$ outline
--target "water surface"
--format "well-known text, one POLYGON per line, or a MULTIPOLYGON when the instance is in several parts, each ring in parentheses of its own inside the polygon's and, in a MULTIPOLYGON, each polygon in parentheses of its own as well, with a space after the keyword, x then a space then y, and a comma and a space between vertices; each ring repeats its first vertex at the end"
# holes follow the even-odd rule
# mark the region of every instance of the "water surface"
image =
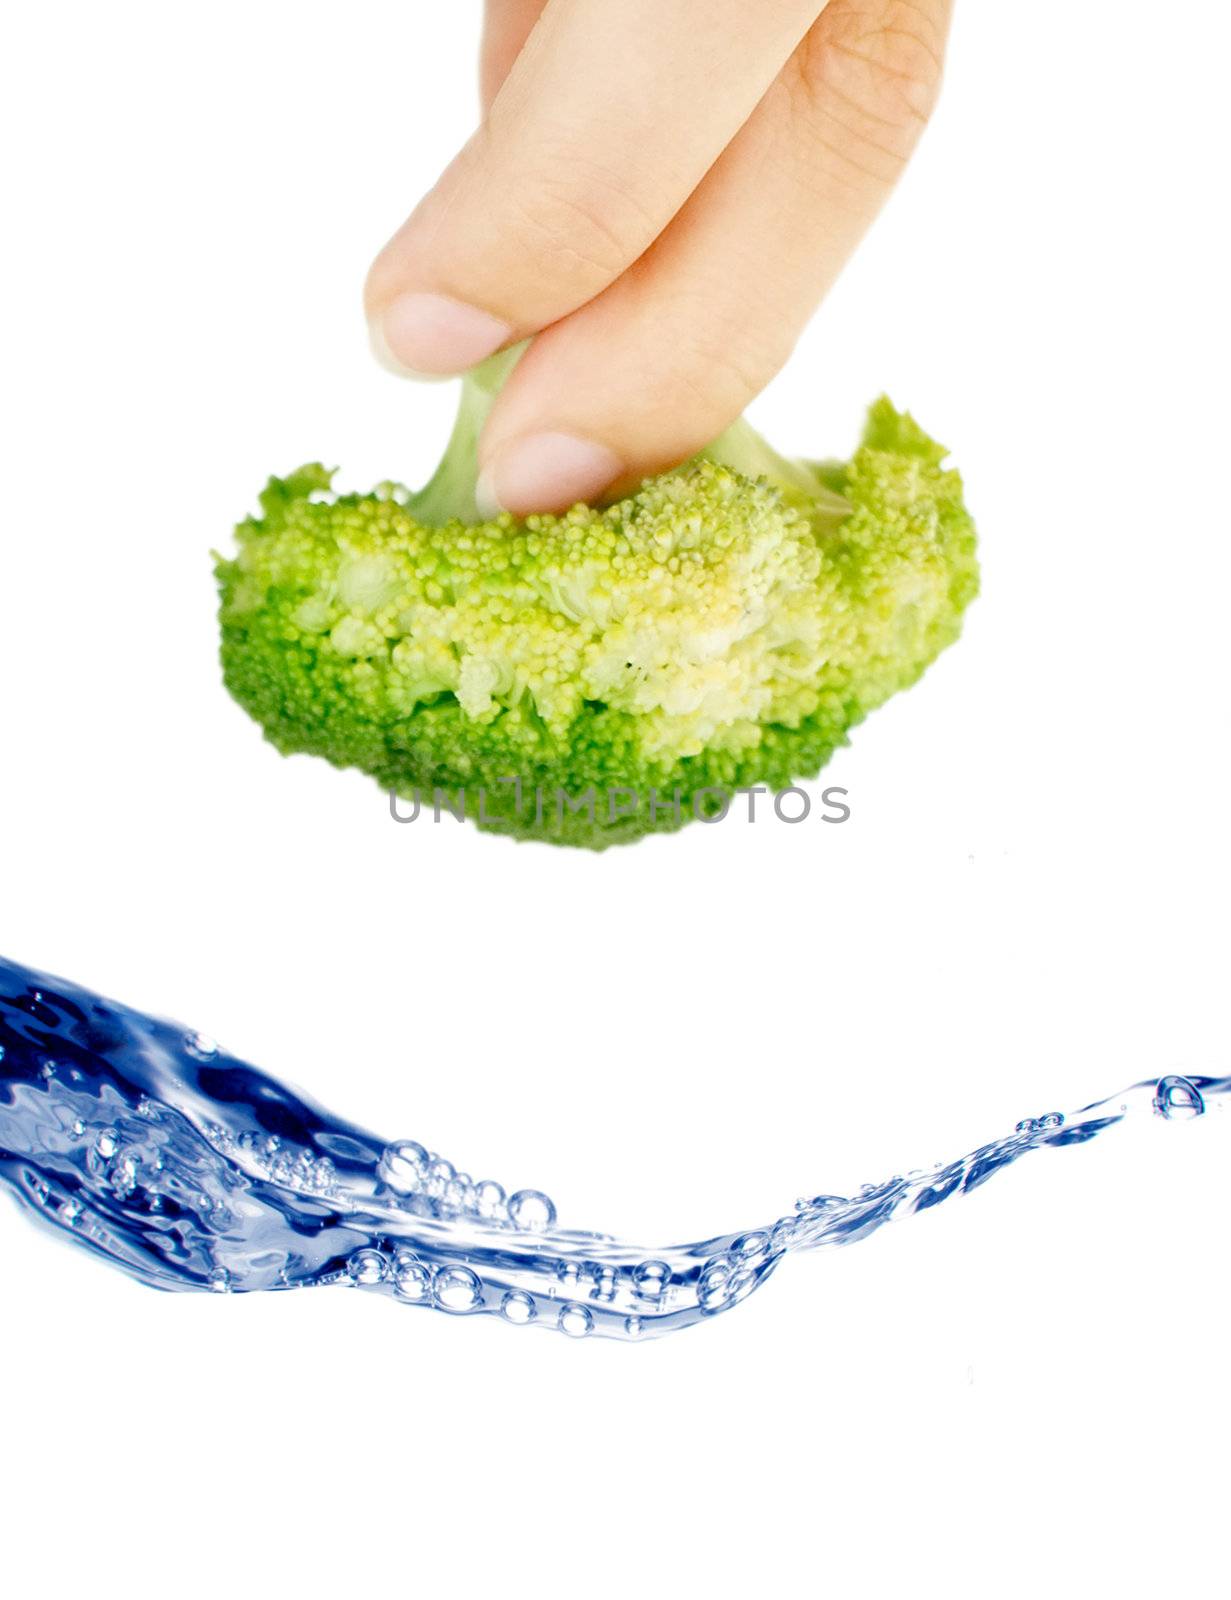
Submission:
POLYGON ((1169 1075, 1146 1081, 1074 1112, 1025 1117, 1008 1133, 948 1163, 868 1184, 855 1195, 816 1194, 769 1221, 695 1242, 647 1246, 559 1224, 554 1202, 543 1191, 477 1178, 413 1139, 385 1140, 336 1118, 190 1028, 148 1016, 0 957, 0 1178, 33 1217, 155 1288, 228 1292, 340 1286, 457 1316, 484 1314, 581 1338, 647 1339, 722 1315, 758 1289, 788 1256, 864 1238, 883 1225, 966 1193, 1033 1151, 1081 1145, 1131 1117, 1179 1123, 1225 1108, 1231 1078, 1169 1075))

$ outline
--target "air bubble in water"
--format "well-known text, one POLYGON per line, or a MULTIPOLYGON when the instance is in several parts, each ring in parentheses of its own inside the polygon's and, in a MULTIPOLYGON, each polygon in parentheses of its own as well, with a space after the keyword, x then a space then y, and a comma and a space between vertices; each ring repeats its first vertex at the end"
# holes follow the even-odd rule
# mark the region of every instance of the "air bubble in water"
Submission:
POLYGON ((557 1215, 555 1205, 547 1195, 538 1190, 526 1189, 515 1193, 508 1201, 508 1213, 514 1227, 524 1231, 541 1232, 553 1226, 557 1215))
POLYGON ((507 1214, 505 1207, 506 1196, 503 1186, 493 1180, 486 1180, 479 1183, 474 1190, 474 1204, 480 1216, 490 1219, 497 1219, 507 1214))
POLYGON ((777 1251, 785 1250, 789 1247, 798 1230, 799 1223, 796 1217, 782 1217, 775 1223, 771 1233, 771 1248, 777 1251))
POLYGON ((95 1145, 95 1150, 98 1156, 104 1160, 110 1160, 115 1154, 118 1147, 118 1135, 114 1129, 109 1128, 101 1131, 98 1136, 95 1145))
POLYGON ((371 1286, 381 1283, 386 1277, 388 1266, 385 1256, 376 1248, 359 1248, 347 1260, 347 1272, 352 1281, 359 1286, 371 1286))
POLYGON ((440 1307, 449 1312, 462 1313, 474 1310, 481 1302, 481 1284, 479 1278, 467 1268, 454 1265, 438 1270, 433 1283, 434 1298, 440 1307))
POLYGON ((561 1332, 571 1338, 582 1338, 591 1333, 593 1326, 593 1316, 589 1309, 576 1303, 570 1303, 561 1307, 558 1315, 557 1324, 561 1332))
POLYGON ((635 1292, 642 1298, 655 1300, 662 1297, 671 1279, 671 1270, 667 1262, 655 1259, 641 1262, 633 1271, 635 1292))
POLYGON ((210 1036, 198 1031, 194 1031, 185 1035, 183 1041, 184 1048, 189 1055, 200 1061, 211 1061, 218 1053, 218 1045, 210 1036))
POLYGON ((734 1272, 728 1282, 728 1293, 727 1297, 730 1303, 734 1304, 746 1297, 757 1284, 757 1276, 755 1270, 750 1267, 744 1267, 734 1272))
POLYGON ((377 1165, 377 1177, 386 1186, 399 1194, 413 1193, 419 1188, 428 1159, 428 1154, 423 1146, 414 1141, 404 1140, 389 1144, 383 1151, 377 1165))
POLYGON ((724 1308, 732 1299, 733 1287, 732 1262, 725 1256, 715 1256, 706 1263, 698 1278, 697 1297, 701 1310, 709 1312, 724 1308))
POLYGON ((504 1295, 501 1307, 502 1315, 509 1321, 518 1325, 525 1325, 536 1318, 537 1310, 534 1300, 529 1294, 519 1290, 511 1290, 504 1295))
POLYGON ((125 1200, 131 1197, 136 1188, 139 1159, 128 1150, 114 1159, 108 1171, 108 1180, 118 1199, 125 1200))
POLYGON ((1195 1084, 1185 1077, 1173 1074, 1165 1076, 1158 1081, 1153 1105, 1156 1111, 1170 1121, 1191 1120, 1205 1112, 1204 1100, 1195 1084))
POLYGON ((231 1284, 230 1275, 225 1268, 218 1266, 211 1270, 208 1281, 210 1290, 217 1293, 224 1293, 229 1292, 231 1284))
POLYGON ((395 1292, 402 1298, 413 1303, 423 1303, 428 1299, 430 1291, 430 1272, 411 1252, 403 1250, 396 1255, 393 1268, 393 1281, 395 1292))
POLYGON ((642 1322, 640 1317, 631 1315, 625 1318, 624 1327, 625 1333, 631 1338, 636 1338, 640 1336, 642 1332, 642 1322))

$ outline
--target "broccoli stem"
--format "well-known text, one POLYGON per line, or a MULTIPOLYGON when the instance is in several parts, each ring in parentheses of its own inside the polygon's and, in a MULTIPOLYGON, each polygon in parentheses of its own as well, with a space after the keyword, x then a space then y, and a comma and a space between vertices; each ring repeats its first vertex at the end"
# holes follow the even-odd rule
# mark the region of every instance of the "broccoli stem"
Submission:
POLYGON ((424 526, 442 526, 454 520, 469 524, 482 522, 475 498, 475 486, 478 474, 478 441, 496 396, 525 348, 525 343, 497 353, 466 374, 454 427, 442 459, 430 480, 409 502, 409 511, 424 526))
MULTIPOLYGON (((475 486, 478 474, 478 442, 494 401, 527 346, 528 341, 492 356, 464 376, 457 417, 444 456, 427 485, 409 501, 409 510, 423 526, 442 526, 454 520, 471 525, 482 520, 475 498, 475 486)), ((690 460, 708 459, 754 480, 764 478, 809 516, 818 535, 832 530, 851 511, 847 501, 822 481, 817 464, 783 457, 743 417, 690 460)))
POLYGON ((833 531, 850 513, 851 505, 837 490, 826 485, 821 476, 822 464, 781 456, 742 416, 694 459, 706 458, 754 480, 762 477, 781 491, 785 499, 807 515, 818 537, 833 531))

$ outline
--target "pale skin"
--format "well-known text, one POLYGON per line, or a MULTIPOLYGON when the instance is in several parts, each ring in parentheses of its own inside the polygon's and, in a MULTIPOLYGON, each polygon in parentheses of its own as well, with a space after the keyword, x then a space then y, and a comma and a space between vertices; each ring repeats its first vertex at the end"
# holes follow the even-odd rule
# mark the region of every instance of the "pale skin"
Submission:
POLYGON ((696 453, 734 421, 779 368, 894 186, 936 102, 952 0, 487 0, 481 60, 482 120, 478 130, 375 260, 364 293, 374 346, 389 365, 420 377, 458 374, 497 350, 533 336, 533 342, 492 409, 480 445, 480 501, 486 511, 553 511, 618 493, 696 453))

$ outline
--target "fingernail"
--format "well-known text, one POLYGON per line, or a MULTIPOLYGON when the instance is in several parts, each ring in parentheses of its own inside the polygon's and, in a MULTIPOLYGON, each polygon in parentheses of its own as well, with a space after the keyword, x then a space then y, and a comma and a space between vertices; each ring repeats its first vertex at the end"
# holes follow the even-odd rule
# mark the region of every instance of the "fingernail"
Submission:
POLYGON ((577 503, 594 501, 623 473, 623 463, 606 445, 563 432, 545 432, 520 438, 503 447, 480 474, 476 486, 476 498, 481 515, 489 517, 505 510, 517 515, 549 511, 563 511, 577 503))
POLYGON ((442 295, 416 292, 397 296, 369 326, 373 351, 383 364, 403 376, 444 377, 460 374, 486 358, 511 339, 512 327, 489 313, 442 295))

